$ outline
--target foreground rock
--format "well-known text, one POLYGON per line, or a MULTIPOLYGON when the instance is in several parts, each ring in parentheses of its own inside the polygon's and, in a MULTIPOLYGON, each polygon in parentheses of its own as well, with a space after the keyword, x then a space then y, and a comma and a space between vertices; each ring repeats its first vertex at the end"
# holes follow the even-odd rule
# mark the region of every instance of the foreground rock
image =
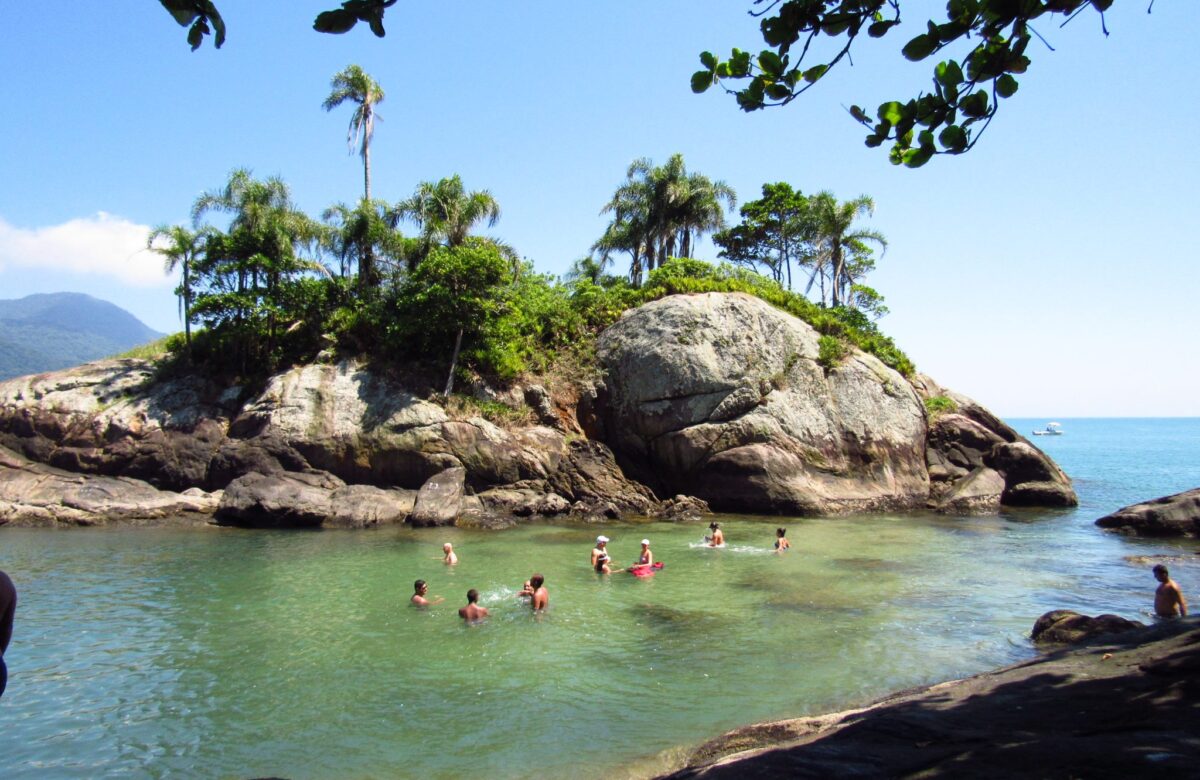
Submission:
POLYGON ((1200 537, 1200 488, 1125 507, 1096 521, 1097 526, 1132 535, 1160 537, 1200 537))
POLYGON ((1055 610, 1045 614, 1037 620, 1030 636, 1031 640, 1039 644, 1077 644, 1103 635, 1124 633, 1128 631, 1145 628, 1144 623, 1129 620, 1113 614, 1104 614, 1094 617, 1085 615, 1069 610, 1055 610))
POLYGON ((903 693, 858 710, 751 726, 733 731, 696 749, 673 778, 973 777, 992 778, 1024 777, 1063 778, 1197 777, 1200 771, 1200 687, 1200 627, 1192 618, 1125 633, 1105 642, 1054 654, 987 674, 903 693))
POLYGON ((36 526, 128 524, 205 523, 216 509, 221 496, 194 489, 181 493, 159 490, 145 482, 127 477, 96 477, 82 476, 32 462, 0 446, 0 525, 36 526))

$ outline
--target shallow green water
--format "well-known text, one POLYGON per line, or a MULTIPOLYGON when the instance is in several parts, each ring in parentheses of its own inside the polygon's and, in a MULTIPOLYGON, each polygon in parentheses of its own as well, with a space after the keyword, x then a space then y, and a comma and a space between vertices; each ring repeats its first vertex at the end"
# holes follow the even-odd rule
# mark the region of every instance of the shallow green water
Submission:
POLYGON ((596 527, 527 526, 496 534, 458 530, 280 533, 229 530, 2 530, 0 566, 12 574, 22 592, 17 631, 8 659, 13 679, 0 705, 0 777, 488 777, 645 775, 663 767, 673 754, 738 724, 856 705, 896 689, 969 674, 1032 655, 1025 636, 1040 613, 1059 606, 1145 617, 1153 582, 1124 556, 1193 550, 1185 545, 1133 543, 1097 531, 1078 513, 1033 513, 996 518, 868 517, 787 522, 794 549, 783 556, 770 553, 774 521, 725 518, 728 550, 702 549, 702 524, 605 525, 617 561, 632 560, 644 535, 667 568, 652 578, 595 575, 587 565, 596 527), (535 569, 546 576, 552 607, 538 619, 513 594, 535 569), (470 587, 478 588, 493 617, 481 626, 465 627, 455 614, 470 587), (407 601, 419 576, 448 601, 428 611, 415 610, 407 601), (451 569, 440 562, 440 543, 453 540, 462 562, 451 569))

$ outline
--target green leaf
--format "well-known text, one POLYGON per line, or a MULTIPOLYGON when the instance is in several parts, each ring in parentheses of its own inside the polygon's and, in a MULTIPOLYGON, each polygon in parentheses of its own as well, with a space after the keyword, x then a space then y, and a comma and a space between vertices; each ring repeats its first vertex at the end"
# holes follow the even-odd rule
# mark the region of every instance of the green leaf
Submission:
POLYGON ((1000 97, 1007 98, 1014 94, 1018 89, 1019 85, 1017 80, 1009 74, 1003 74, 996 82, 996 92, 1000 97))
POLYGON ((187 39, 192 51, 197 50, 202 44, 204 35, 208 33, 208 28, 203 19, 201 18, 196 20, 190 29, 188 34, 187 39))
POLYGON ((708 51, 700 53, 700 60, 703 66, 711 72, 716 66, 718 61, 715 55, 708 51))
POLYGON ((358 18, 353 14, 345 10, 339 9, 320 13, 316 18, 313 25, 314 30, 325 33, 336 34, 342 34, 350 30, 357 24, 358 18))
POLYGON ((767 96, 774 100, 780 101, 788 99, 792 96, 792 91, 789 86, 777 82, 767 85, 765 89, 767 96))
POLYGON ((749 52, 745 52, 734 48, 730 63, 731 74, 735 77, 741 78, 749 75, 750 63, 750 56, 749 52))
POLYGON ((878 21, 868 26, 868 33, 870 37, 877 38, 884 36, 891 28, 898 23, 894 21, 878 21))
POLYGON ((729 62, 719 62, 715 70, 715 75, 719 78, 730 78, 732 74, 729 62))
POLYGON ((950 86, 960 84, 963 80, 963 74, 961 69, 957 62, 953 60, 950 60, 939 63, 935 68, 935 76, 938 82, 944 86, 950 86))
POLYGON ((959 104, 961 109, 968 117, 977 118, 985 116, 988 111, 988 94, 981 90, 973 93, 964 98, 959 104))
POLYGON ((809 83, 813 83, 820 79, 825 74, 828 69, 828 65, 822 64, 813 67, 805 71, 803 75, 804 80, 809 83))
POLYGON ((865 140, 865 144, 867 147, 874 148, 880 146, 886 137, 873 133, 866 136, 865 140))
POLYGON ((944 148, 952 152, 960 152, 966 147, 968 140, 966 132, 959 125, 949 125, 940 132, 938 139, 944 148))
POLYGON ((903 152, 901 158, 904 165, 909 168, 917 168, 922 166, 931 159, 934 151, 931 147, 918 147, 903 152))
POLYGON ((922 34, 917 36, 908 42, 902 50, 902 54, 910 61, 918 61, 930 55, 937 48, 937 39, 926 34, 922 34))
POLYGON ((160 2, 173 17, 180 26, 189 26, 199 14, 195 7, 195 3, 191 0, 160 0, 160 2))
POLYGON ((903 106, 897 101, 890 101, 879 106, 877 113, 877 117, 881 120, 887 122, 893 126, 903 120, 903 106))
POLYGON ((859 105, 852 105, 850 108, 850 112, 853 118, 858 122, 866 124, 870 121, 864 110, 859 105))
POLYGON ((691 88, 694 93, 699 94, 705 92, 714 82, 714 75, 711 71, 705 70, 695 72, 691 78, 691 88))
POLYGON ((778 78, 781 74, 783 70, 783 63, 781 59, 775 52, 768 50, 763 50, 758 57, 758 63, 761 70, 767 75, 773 78, 778 78))

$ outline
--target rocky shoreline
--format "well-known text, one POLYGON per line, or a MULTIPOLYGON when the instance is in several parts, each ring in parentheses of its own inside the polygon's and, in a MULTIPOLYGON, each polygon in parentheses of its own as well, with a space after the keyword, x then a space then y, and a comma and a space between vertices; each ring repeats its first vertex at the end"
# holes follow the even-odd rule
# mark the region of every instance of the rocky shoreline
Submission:
POLYGON ((1200 618, 1189 617, 1095 638, 1083 646, 1050 651, 1032 660, 981 675, 898 693, 860 709, 748 726, 731 731, 694 749, 670 778, 982 777, 1123 778, 1151 776, 1200 778, 1200 618))
POLYGON ((258 527, 368 527, 391 524, 504 527, 535 517, 601 522, 625 515, 687 517, 709 510, 811 516, 930 508, 947 513, 996 512, 1003 506, 1076 506, 1070 480, 1048 457, 985 408, 921 375, 907 378, 857 349, 835 366, 822 364, 818 333, 805 323, 747 294, 671 295, 628 312, 599 337, 599 378, 577 377, 549 389, 535 380, 498 389, 477 382, 472 403, 510 410, 518 421, 499 425, 476 413, 454 411, 412 375, 354 360, 294 367, 255 386, 220 381, 198 372, 160 376, 150 361, 116 359, 0 384, 0 524, 58 525, 156 521, 176 507, 185 514, 208 514, 216 523, 258 527))

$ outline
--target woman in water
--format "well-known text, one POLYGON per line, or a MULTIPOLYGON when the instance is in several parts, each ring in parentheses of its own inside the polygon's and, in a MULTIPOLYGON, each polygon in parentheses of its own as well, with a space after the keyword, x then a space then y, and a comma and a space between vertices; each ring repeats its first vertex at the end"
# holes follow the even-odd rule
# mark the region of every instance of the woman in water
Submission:
POLYGON ((611 574, 610 557, 607 549, 608 537, 601 535, 596 538, 596 545, 592 551, 591 556, 591 564, 596 573, 611 574))
POLYGON ((782 552, 790 548, 790 544, 786 537, 786 528, 777 528, 776 532, 777 536, 774 546, 776 552, 782 552))
POLYGON ((719 547, 724 546, 725 542, 723 532, 720 528, 719 523, 713 521, 710 526, 711 535, 706 537, 706 541, 710 547, 719 547))
POLYGON ((641 552, 634 566, 650 566, 654 564, 653 555, 650 549, 650 543, 648 539, 641 540, 642 547, 641 552))

